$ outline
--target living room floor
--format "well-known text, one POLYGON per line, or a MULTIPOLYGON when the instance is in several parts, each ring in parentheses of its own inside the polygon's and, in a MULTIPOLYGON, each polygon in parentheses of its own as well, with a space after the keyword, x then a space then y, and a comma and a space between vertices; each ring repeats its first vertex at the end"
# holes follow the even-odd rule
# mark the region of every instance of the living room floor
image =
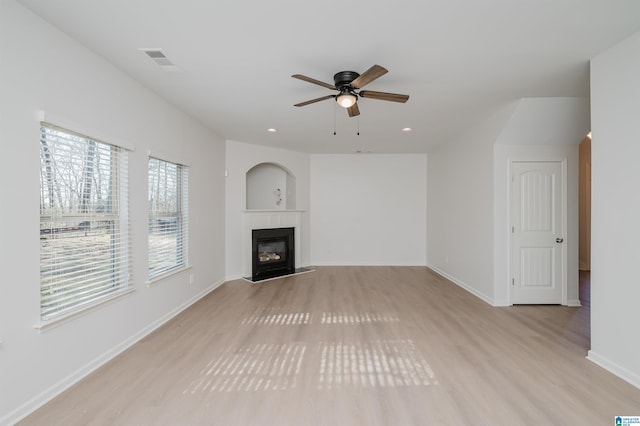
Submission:
POLYGON ((254 284, 241 280, 227 282, 190 308, 21 422, 25 425, 77 425, 84 424, 157 425, 425 425, 573 424, 594 425, 612 424, 616 415, 640 415, 640 390, 585 359, 589 346, 588 273, 581 273, 581 296, 585 302, 581 308, 557 306, 521 306, 494 308, 425 267, 352 267, 317 267, 315 272, 254 284))

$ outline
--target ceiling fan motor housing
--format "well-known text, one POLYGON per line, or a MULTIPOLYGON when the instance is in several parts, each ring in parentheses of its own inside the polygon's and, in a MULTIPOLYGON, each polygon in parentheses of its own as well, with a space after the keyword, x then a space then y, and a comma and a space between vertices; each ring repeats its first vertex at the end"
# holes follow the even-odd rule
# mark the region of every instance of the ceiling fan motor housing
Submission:
POLYGON ((361 75, 357 72, 349 71, 342 71, 334 74, 334 81, 336 89, 340 90, 347 89, 352 89, 350 86, 351 82, 361 75))

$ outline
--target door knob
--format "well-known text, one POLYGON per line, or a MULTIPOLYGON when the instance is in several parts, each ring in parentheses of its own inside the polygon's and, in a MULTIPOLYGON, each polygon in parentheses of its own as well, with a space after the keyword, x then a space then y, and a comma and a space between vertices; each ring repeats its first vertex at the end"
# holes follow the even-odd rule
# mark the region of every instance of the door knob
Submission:
POLYGON ((561 243, 563 242, 563 238, 556 238, 556 243, 561 243))

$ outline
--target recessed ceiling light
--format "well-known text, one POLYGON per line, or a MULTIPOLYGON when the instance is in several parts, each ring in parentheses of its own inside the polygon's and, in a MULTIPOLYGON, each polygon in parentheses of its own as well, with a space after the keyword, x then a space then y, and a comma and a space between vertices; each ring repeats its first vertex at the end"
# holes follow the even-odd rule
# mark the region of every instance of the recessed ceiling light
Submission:
POLYGON ((409 127, 406 127, 401 130, 404 132, 411 132, 413 129, 409 127))
POLYGON ((274 128, 269 128, 268 127, 267 132, 273 133, 276 133, 278 130, 274 128))

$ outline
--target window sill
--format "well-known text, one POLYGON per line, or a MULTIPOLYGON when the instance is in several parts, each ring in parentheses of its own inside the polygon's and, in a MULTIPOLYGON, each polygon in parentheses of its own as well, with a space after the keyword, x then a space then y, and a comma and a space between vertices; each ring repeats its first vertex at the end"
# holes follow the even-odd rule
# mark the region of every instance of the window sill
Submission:
POLYGON ((84 315, 106 305, 116 301, 134 292, 135 288, 131 286, 126 289, 116 292, 108 297, 82 307, 72 312, 47 320, 41 321, 32 327, 41 333, 49 330, 76 318, 84 315))
POLYGON ((187 265, 179 268, 173 269, 167 272, 146 281, 146 285, 148 288, 159 284, 159 282, 164 280, 170 277, 184 272, 191 269, 192 267, 191 265, 187 265))

